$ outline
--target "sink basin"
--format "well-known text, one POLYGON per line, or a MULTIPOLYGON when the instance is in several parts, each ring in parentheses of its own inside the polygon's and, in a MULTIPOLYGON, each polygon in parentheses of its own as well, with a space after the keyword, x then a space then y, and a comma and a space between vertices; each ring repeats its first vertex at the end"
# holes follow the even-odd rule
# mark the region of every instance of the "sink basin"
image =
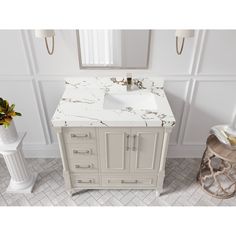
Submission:
POLYGON ((152 110, 156 110, 157 106, 155 96, 154 94, 150 93, 139 94, 135 93, 126 93, 124 94, 106 94, 104 97, 104 101, 103 108, 106 109, 123 109, 128 107, 131 108, 138 110, 145 109, 152 110))

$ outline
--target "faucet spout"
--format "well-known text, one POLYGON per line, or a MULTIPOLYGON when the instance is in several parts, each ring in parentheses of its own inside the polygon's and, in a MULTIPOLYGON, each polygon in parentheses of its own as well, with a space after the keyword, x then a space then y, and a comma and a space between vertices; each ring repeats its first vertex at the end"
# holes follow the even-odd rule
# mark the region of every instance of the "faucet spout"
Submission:
POLYGON ((127 87, 127 91, 131 91, 132 83, 132 74, 128 73, 127 74, 127 79, 126 83, 127 87))

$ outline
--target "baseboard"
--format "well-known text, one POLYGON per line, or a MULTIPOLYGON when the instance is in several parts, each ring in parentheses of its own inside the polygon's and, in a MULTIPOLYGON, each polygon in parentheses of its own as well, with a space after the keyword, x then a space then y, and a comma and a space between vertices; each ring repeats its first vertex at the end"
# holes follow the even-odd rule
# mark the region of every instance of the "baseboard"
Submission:
MULTIPOLYGON (((60 158, 60 154, 58 144, 52 144, 50 145, 24 145, 23 147, 23 151, 25 155, 26 158, 60 158)), ((203 145, 170 145, 168 149, 167 156, 167 158, 200 158, 202 157, 205 146, 203 145)))
POLYGON ((167 156, 167 158, 201 158, 203 154, 205 147, 205 145, 170 145, 168 149, 167 156))

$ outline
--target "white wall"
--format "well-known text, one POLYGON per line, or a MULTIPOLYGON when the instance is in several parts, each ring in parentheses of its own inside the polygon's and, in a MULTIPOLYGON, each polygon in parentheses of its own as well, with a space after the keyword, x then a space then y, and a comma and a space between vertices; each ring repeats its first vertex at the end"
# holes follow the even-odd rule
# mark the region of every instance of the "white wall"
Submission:
MULTIPOLYGON (((168 153, 168 157, 201 157, 209 128, 216 124, 229 123, 232 118, 234 109, 236 109, 236 31, 225 30, 221 31, 196 31, 195 37, 187 40, 182 57, 175 54, 175 42, 174 31, 168 30, 156 30, 152 32, 150 60, 149 70, 130 71, 134 74, 156 76, 164 78, 166 92, 177 120, 177 124, 172 134, 168 153)), ((18 131, 27 131, 27 136, 24 143, 24 149, 27 156, 32 157, 52 157, 59 156, 58 148, 54 132, 51 126, 50 120, 54 112, 61 95, 64 89, 63 78, 67 76, 100 75, 125 75, 128 70, 80 70, 78 60, 75 30, 56 31, 55 48, 55 54, 51 56, 47 54, 43 40, 35 38, 32 31, 12 31, 0 30, 0 96, 5 98, 16 104, 17 110, 23 113, 23 117, 15 119, 18 131)))

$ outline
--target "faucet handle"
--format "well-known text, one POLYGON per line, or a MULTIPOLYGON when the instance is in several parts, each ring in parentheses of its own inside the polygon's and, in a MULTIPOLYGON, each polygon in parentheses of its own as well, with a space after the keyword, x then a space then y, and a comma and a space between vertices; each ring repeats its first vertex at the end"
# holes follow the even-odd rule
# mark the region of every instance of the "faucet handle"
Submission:
POLYGON ((132 84, 132 73, 127 73, 126 78, 127 76, 127 84, 130 85, 132 84))

